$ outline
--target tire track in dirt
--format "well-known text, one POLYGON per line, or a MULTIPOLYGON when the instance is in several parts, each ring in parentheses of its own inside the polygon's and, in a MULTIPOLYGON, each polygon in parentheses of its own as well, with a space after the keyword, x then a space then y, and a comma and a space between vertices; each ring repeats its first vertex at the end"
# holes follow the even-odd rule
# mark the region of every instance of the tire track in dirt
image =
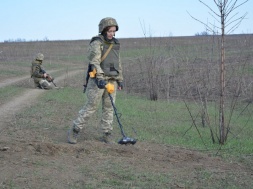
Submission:
MULTIPOLYGON (((1 123, 4 122, 4 120, 8 120, 9 116, 15 115, 15 113, 19 111, 23 108, 27 107, 33 103, 39 95, 44 93, 45 92, 44 90, 32 89, 28 89, 20 96, 13 99, 9 102, 6 103, 1 106, 0 107, 0 121, 1 123)), ((0 123, 0 127, 1 125, 0 123)))
POLYGON ((0 84, 0 88, 13 84, 21 81, 30 78, 28 76, 24 76, 24 77, 15 78, 7 79, 1 82, 0 84))
MULTIPOLYGON (((16 113, 22 109, 30 106, 35 102, 37 98, 45 92, 47 91, 45 90, 39 90, 34 88, 32 89, 28 89, 18 97, 13 98, 11 101, 7 102, 0 106, 0 130, 4 129, 3 128, 3 125, 8 122, 13 115, 14 117, 16 113)), ((74 75, 84 71, 81 70, 74 70, 76 71, 67 72, 69 73, 63 75, 59 77, 57 77, 57 81, 61 81, 73 75, 74 75)), ((4 82, 0 87, 1 87, 13 84, 13 83, 23 81, 21 80, 27 79, 27 76, 24 77, 16 79, 13 79, 9 81, 4 82)))

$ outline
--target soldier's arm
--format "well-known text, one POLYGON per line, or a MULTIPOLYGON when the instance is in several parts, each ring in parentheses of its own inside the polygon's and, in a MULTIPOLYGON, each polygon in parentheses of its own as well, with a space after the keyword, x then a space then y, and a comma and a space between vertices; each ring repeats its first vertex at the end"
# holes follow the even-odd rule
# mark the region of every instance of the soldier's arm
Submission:
POLYGON ((45 77, 45 73, 43 73, 41 68, 40 65, 36 64, 35 66, 34 64, 34 68, 33 71, 34 69, 33 75, 34 77, 43 78, 45 77))
POLYGON ((103 70, 102 70, 100 65, 101 61, 102 48, 101 45, 102 44, 99 40, 95 40, 90 44, 89 49, 89 54, 88 58, 90 62, 90 65, 94 68, 96 69, 96 78, 98 79, 102 79, 104 78, 104 74, 103 70))

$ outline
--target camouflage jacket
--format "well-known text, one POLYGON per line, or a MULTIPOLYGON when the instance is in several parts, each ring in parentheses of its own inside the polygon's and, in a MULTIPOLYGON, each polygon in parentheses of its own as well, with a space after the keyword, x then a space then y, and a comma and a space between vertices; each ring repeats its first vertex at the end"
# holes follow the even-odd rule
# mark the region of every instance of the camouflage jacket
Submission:
POLYGON ((117 39, 112 40, 112 42, 110 42, 114 44, 114 46, 117 46, 118 50, 116 51, 112 49, 107 56, 104 61, 106 62, 106 59, 111 57, 110 54, 118 54, 113 58, 117 69, 118 74, 116 75, 111 75, 107 73, 103 65, 102 63, 101 65, 101 58, 105 52, 104 49, 106 44, 106 42, 108 46, 108 42, 105 41, 102 35, 100 35, 92 38, 92 40, 91 40, 88 52, 89 52, 88 58, 89 60, 89 64, 96 68, 96 78, 106 80, 113 79, 119 82, 122 82, 123 80, 122 67, 121 60, 120 56, 119 49, 120 44, 119 44, 117 39), (116 58, 117 56, 117 60, 115 60, 116 58))
POLYGON ((31 77, 38 78, 43 78, 43 74, 47 72, 43 69, 43 68, 41 64, 42 64, 40 61, 36 60, 35 59, 32 63, 31 70, 31 77))

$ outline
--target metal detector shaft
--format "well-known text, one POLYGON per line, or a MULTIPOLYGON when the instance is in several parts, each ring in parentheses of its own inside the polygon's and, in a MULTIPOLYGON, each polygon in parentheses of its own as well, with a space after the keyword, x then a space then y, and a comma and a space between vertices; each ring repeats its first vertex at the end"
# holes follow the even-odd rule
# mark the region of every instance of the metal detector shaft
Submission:
POLYGON ((115 115, 117 119, 121 132, 121 134, 124 136, 122 137, 126 137, 125 132, 124 134, 123 128, 118 116, 117 111, 117 110, 114 104, 113 99, 110 93, 108 93, 109 97, 110 97, 111 103, 113 107, 115 115))
POLYGON ((113 99, 110 93, 111 92, 108 92, 109 98, 110 96, 111 103, 113 107, 115 115, 117 119, 121 132, 121 133, 123 136, 123 138, 117 142, 119 143, 117 144, 126 145, 130 144, 134 145, 137 141, 137 140, 126 136, 123 130, 123 128, 120 122, 118 115, 117 110, 113 102, 113 99))

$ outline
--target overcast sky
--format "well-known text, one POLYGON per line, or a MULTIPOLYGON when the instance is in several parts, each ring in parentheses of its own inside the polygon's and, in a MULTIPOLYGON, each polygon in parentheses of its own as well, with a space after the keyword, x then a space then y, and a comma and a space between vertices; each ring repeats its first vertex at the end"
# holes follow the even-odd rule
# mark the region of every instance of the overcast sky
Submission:
MULTIPOLYGON (((47 38, 49 40, 71 40, 88 39, 98 34, 98 25, 101 19, 105 17, 114 17, 117 21, 119 26, 119 30, 116 34, 116 38, 127 38, 144 37, 144 33, 148 36, 164 37, 171 36, 192 36, 199 32, 205 31, 205 26, 192 18, 189 14, 205 23, 209 22, 219 26, 219 23, 212 16, 209 9, 197 0, 110 0, 106 1, 98 0, 1 0, 0 5, 0 42, 7 40, 25 39, 26 41, 35 40, 43 40, 47 38)), ((247 3, 235 10, 233 15, 237 13, 236 18, 247 13, 246 20, 245 18, 237 29, 232 34, 253 33, 253 0, 249 0, 247 3)), ((218 8, 214 4, 213 0, 202 0, 217 12, 218 8)), ((245 0, 238 0, 238 4, 243 1, 245 0)))

